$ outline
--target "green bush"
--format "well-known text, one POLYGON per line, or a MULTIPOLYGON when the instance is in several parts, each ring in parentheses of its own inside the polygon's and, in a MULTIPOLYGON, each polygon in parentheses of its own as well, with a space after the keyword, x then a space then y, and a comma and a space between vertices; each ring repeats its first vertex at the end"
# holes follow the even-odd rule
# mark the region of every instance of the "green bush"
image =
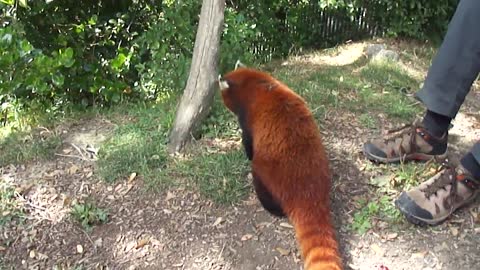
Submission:
MULTIPOLYGON (((402 1, 388 0, 378 0, 368 4, 373 10, 370 20, 374 21, 378 24, 382 25, 386 33, 391 36, 412 37, 410 38, 424 39, 429 38, 437 40, 443 37, 449 22, 457 6, 458 0, 406 0, 402 1)), ((365 2, 360 0, 354 0, 357 5, 365 2)))
MULTIPOLYGON (((9 117, 23 108, 35 108, 48 111, 54 111, 71 104, 90 105, 108 105, 127 99, 142 100, 162 98, 176 92, 183 90, 188 76, 199 19, 201 0, 166 1, 114 0, 98 1, 54 0, 50 1, 0 0, 0 113, 9 117)), ((457 4, 457 0, 377 0, 373 1, 357 0, 272 0, 262 1, 236 0, 227 2, 220 52, 220 73, 230 70, 238 59, 252 66, 302 50, 331 46, 350 39, 358 39, 368 36, 373 28, 379 28, 377 32, 392 36, 427 39, 432 34, 442 36, 457 4), (341 31, 333 27, 332 21, 342 26, 341 31), (358 18, 364 13, 365 17, 359 25, 358 18)))
POLYGON ((137 87, 143 92, 146 93, 148 98, 155 98, 160 94, 172 91, 183 90, 187 80, 195 39, 201 5, 201 1, 191 0, 185 1, 175 1, 175 3, 165 5, 162 12, 156 21, 152 22, 148 30, 141 34, 136 41, 141 58, 135 66, 140 76, 137 87))

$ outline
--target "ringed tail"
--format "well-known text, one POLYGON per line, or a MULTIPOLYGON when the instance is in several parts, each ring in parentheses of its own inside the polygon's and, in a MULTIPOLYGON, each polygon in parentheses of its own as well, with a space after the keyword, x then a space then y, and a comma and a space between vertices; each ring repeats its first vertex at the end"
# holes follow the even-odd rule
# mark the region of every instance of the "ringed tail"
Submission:
POLYGON ((327 209, 312 211, 303 209, 303 213, 292 216, 291 221, 294 226, 296 235, 301 251, 302 256, 304 260, 304 270, 343 270, 341 259, 338 250, 338 244, 336 240, 335 231, 330 219, 330 213, 327 209))

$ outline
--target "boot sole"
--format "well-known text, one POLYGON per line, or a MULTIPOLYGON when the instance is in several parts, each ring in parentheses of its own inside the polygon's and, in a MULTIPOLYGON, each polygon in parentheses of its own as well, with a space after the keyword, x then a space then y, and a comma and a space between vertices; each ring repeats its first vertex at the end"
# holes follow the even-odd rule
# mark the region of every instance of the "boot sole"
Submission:
POLYGON ((390 158, 386 158, 374 155, 368 152, 363 149, 364 154, 369 160, 380 163, 401 163, 407 161, 414 161, 425 162, 429 161, 433 159, 438 160, 445 160, 447 157, 447 153, 440 155, 430 155, 421 153, 417 153, 406 155, 402 157, 390 158))

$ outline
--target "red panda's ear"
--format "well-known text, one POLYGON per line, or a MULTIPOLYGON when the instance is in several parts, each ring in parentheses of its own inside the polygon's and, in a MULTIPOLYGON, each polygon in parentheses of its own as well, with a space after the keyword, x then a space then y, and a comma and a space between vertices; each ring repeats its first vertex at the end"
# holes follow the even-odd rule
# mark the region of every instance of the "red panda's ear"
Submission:
POLYGON ((246 67, 242 62, 241 64, 240 60, 237 60, 236 64, 235 65, 235 70, 239 67, 245 68, 246 67))
POLYGON ((229 84, 228 84, 227 80, 222 79, 221 75, 219 75, 218 80, 219 89, 222 91, 227 89, 229 88, 229 84))

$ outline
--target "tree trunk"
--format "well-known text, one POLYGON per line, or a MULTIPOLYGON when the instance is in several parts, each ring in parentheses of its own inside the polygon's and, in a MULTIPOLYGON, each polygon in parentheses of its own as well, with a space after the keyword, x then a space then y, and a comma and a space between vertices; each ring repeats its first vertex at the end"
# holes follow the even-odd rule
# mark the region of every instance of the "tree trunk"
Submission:
POLYGON ((218 62, 221 32, 223 28, 225 0, 203 0, 201 11, 199 24, 196 37, 192 62, 188 79, 182 98, 178 107, 174 124, 169 139, 168 151, 171 153, 182 151, 185 145, 191 137, 191 133, 196 129, 209 112, 211 104, 213 100, 218 74, 218 62))

